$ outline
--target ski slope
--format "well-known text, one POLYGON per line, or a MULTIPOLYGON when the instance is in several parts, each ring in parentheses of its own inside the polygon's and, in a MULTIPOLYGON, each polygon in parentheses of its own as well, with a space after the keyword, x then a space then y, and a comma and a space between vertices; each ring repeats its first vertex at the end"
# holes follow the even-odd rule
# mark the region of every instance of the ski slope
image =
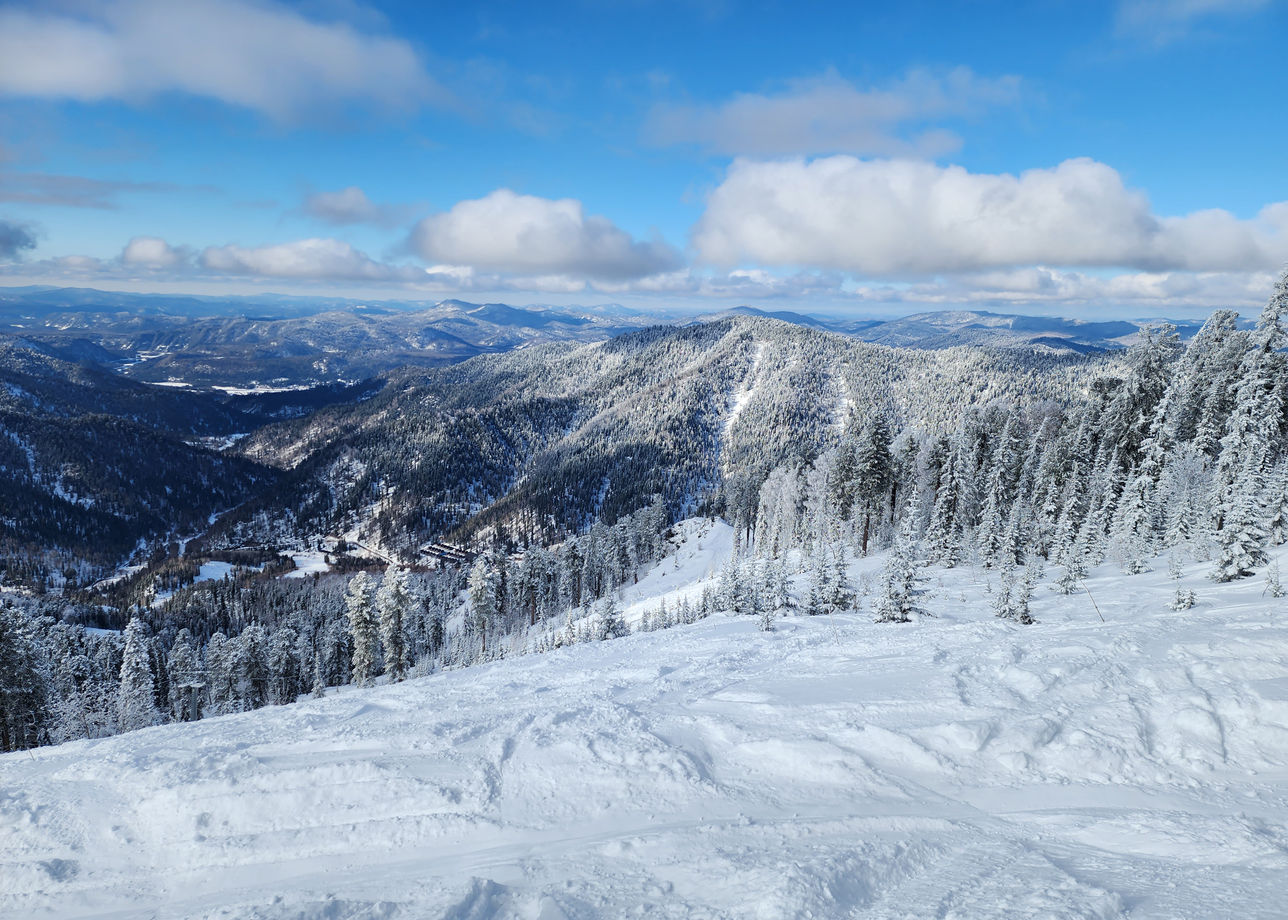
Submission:
MULTIPOLYGON (((1162 562, 1155 573, 1125 578, 1104 567, 1087 583, 1104 623, 1086 596, 1063 597, 1039 587, 1032 628, 1000 622, 990 613, 985 572, 930 570, 926 606, 937 614, 906 626, 874 625, 869 614, 781 619, 773 633, 758 633, 753 619, 716 616, 691 626, 574 647, 272 709, 0 757, 0 917, 317 918, 859 917, 864 918, 1283 918, 1288 856, 1288 602, 1264 598, 1261 578, 1222 587, 1205 580, 1206 565, 1187 568, 1184 583, 1199 591, 1199 607, 1179 614, 1165 608, 1173 589, 1162 562)), ((661 564, 702 579, 711 568, 693 555, 661 564)), ((703 553, 715 558, 727 533, 708 529, 703 553)))

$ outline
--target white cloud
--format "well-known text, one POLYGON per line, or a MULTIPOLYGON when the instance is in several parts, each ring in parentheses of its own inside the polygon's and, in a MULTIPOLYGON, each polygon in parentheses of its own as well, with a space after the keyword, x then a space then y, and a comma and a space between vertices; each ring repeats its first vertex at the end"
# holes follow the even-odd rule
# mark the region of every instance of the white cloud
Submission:
POLYGON ((930 121, 971 116, 986 108, 1014 103, 1019 98, 1020 83, 1016 77, 984 78, 963 67, 942 75, 916 70, 900 81, 883 88, 862 89, 834 73, 790 82, 784 91, 775 94, 741 93, 718 105, 659 105, 652 111, 644 131, 647 141, 660 145, 692 143, 720 154, 768 156, 838 152, 884 156, 913 154, 935 156, 958 149, 961 140, 951 132, 926 126, 930 121))
POLYGON ((930 307, 973 306, 1014 310, 1059 308, 1072 315, 1084 308, 1137 308, 1164 316, 1170 311, 1206 311, 1222 305, 1253 310, 1266 302, 1277 276, 1275 272, 1128 272, 1107 276, 1039 267, 966 274, 908 284, 859 284, 846 289, 849 296, 864 303, 919 305, 930 307))
POLYGON ((356 102, 403 110, 445 95, 425 70, 413 48, 403 39, 364 33, 345 23, 316 21, 272 0, 107 0, 86 6, 82 16, 10 7, 0 10, 0 95, 77 99, 88 102, 109 99, 134 100, 172 91, 215 99, 277 117, 287 118, 340 104, 356 102))
POLYGON ((170 246, 163 238, 140 236, 131 239, 122 252, 120 260, 123 264, 127 265, 161 269, 174 267, 187 258, 187 252, 170 246))
POLYGON ((388 226, 397 222, 402 209, 373 203, 360 187, 352 186, 336 191, 311 193, 305 197, 302 209, 305 214, 332 225, 372 224, 388 226))
POLYGON ((974 174, 960 167, 905 160, 867 160, 837 156, 810 161, 734 162, 693 231, 693 243, 701 258, 716 265, 809 266, 872 276, 905 277, 1031 265, 1203 271, 1275 269, 1288 257, 1288 202, 1271 205, 1250 221, 1216 209, 1179 217, 1156 217, 1143 193, 1128 189, 1115 169, 1088 159, 1072 159, 1050 169, 1034 169, 1015 175, 974 174))
POLYGON ((311 238, 284 243, 254 247, 231 245, 205 248, 200 255, 200 266, 210 271, 237 275, 306 280, 416 281, 425 278, 425 270, 376 261, 346 242, 328 238, 311 238))
POLYGON ((422 219, 411 232, 410 247, 427 261, 469 266, 480 270, 525 275, 560 275, 614 281, 643 277, 679 267, 682 259, 676 250, 661 240, 637 241, 603 217, 585 215, 581 203, 574 199, 547 199, 500 189, 481 199, 462 201, 447 211, 422 219))
POLYGON ((1268 6, 1272 0, 1122 0, 1117 11, 1116 28, 1119 35, 1143 37, 1157 44, 1164 44, 1184 37, 1200 22, 1224 16, 1245 15, 1268 6))

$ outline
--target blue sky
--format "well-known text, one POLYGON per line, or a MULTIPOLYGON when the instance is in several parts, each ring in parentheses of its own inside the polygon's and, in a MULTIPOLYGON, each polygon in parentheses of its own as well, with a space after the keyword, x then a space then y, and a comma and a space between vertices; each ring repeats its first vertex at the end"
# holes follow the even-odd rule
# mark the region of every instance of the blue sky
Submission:
POLYGON ((428 300, 451 296, 525 303, 609 302, 721 309, 736 303, 860 314, 968 307, 1082 315, 1192 315, 1220 305, 1255 310, 1288 258, 1288 127, 1282 117, 1288 5, 1272 0, 1120 0, 1113 2, 830 4, 630 1, 539 4, 282 3, 253 0, 0 2, 0 284, 72 284, 135 290, 324 292, 428 300))

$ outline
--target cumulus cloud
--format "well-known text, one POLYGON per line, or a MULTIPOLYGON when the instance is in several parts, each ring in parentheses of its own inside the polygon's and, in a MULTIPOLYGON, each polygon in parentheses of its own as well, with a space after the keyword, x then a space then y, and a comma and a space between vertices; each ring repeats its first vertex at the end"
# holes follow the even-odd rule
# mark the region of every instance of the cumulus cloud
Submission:
POLYGON ((309 216, 333 225, 374 224, 386 226, 397 222, 401 209, 372 202, 360 187, 352 186, 337 191, 312 193, 306 196, 301 210, 309 216))
POLYGON ((24 252, 36 248, 37 242, 33 231, 28 225, 0 218, 0 260, 15 260, 21 257, 24 252))
POLYGON ((144 236, 139 236, 131 239, 122 252, 120 260, 124 265, 158 269, 174 268, 188 257, 184 250, 173 247, 161 238, 144 236))
POLYGON ((425 276, 425 270, 376 261, 344 241, 325 238, 311 238, 291 242, 255 247, 229 245, 205 248, 199 256, 200 267, 219 273, 282 279, 369 281, 373 282, 422 280, 425 276))
POLYGON ((717 154, 768 156, 841 152, 877 156, 909 155, 936 156, 958 149, 961 140, 950 131, 926 126, 931 121, 971 116, 986 108, 1015 103, 1019 97, 1020 83, 1016 77, 984 78, 963 67, 941 76, 919 70, 884 88, 861 88, 834 73, 792 81, 781 93, 741 93, 718 105, 658 105, 651 113, 645 128, 645 139, 656 145, 695 144, 717 154))
POLYGON ((255 110, 276 118, 288 118, 338 103, 360 102, 404 110, 445 95, 406 40, 366 33, 343 22, 320 22, 272 0, 104 0, 78 16, 42 9, 0 8, 0 94, 91 101, 110 99, 136 100, 168 92, 187 93, 255 110))
POLYGON ((604 217, 584 215, 582 204, 574 199, 555 200, 519 194, 502 188, 481 199, 462 201, 447 211, 422 219, 412 231, 409 242, 411 249, 427 261, 521 275, 565 275, 590 279, 617 281, 643 277, 679 268, 682 259, 675 249, 661 240, 637 241, 604 217))
POLYGON ((706 211, 693 230, 693 245, 703 260, 719 265, 745 264, 810 266, 872 276, 912 276, 1031 265, 1203 271, 1273 269, 1288 258, 1288 202, 1267 206, 1252 220, 1241 220, 1223 210, 1209 210, 1178 217, 1155 216, 1144 194, 1126 187, 1115 169, 1088 159, 1071 159, 1051 169, 1033 169, 1017 175, 971 173, 962 168, 908 160, 867 160, 837 156, 810 161, 734 162, 722 184, 710 195, 706 211))

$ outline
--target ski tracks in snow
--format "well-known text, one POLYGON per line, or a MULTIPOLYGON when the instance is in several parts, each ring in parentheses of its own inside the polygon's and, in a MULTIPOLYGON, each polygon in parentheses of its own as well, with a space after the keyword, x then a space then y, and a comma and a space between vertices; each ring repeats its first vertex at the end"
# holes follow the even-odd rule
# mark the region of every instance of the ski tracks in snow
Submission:
MULTIPOLYGON (((1153 606, 1142 603, 1150 575, 1120 593, 1109 575, 1094 584, 1108 623, 1087 615, 1080 599, 1041 592, 1033 605, 1041 624, 1026 629, 999 622, 962 571, 934 617, 908 627, 878 626, 860 613, 826 621, 787 617, 766 635, 749 620, 718 616, 687 627, 580 646, 299 704, 0 757, 0 914, 26 917, 448 918, 735 917, 977 918, 1278 917, 1288 861, 1288 633, 1262 605, 1231 603, 1174 615, 1162 606, 1172 585, 1160 577, 1153 606)), ((1234 602, 1254 590, 1247 585, 1225 589, 1234 602)))

